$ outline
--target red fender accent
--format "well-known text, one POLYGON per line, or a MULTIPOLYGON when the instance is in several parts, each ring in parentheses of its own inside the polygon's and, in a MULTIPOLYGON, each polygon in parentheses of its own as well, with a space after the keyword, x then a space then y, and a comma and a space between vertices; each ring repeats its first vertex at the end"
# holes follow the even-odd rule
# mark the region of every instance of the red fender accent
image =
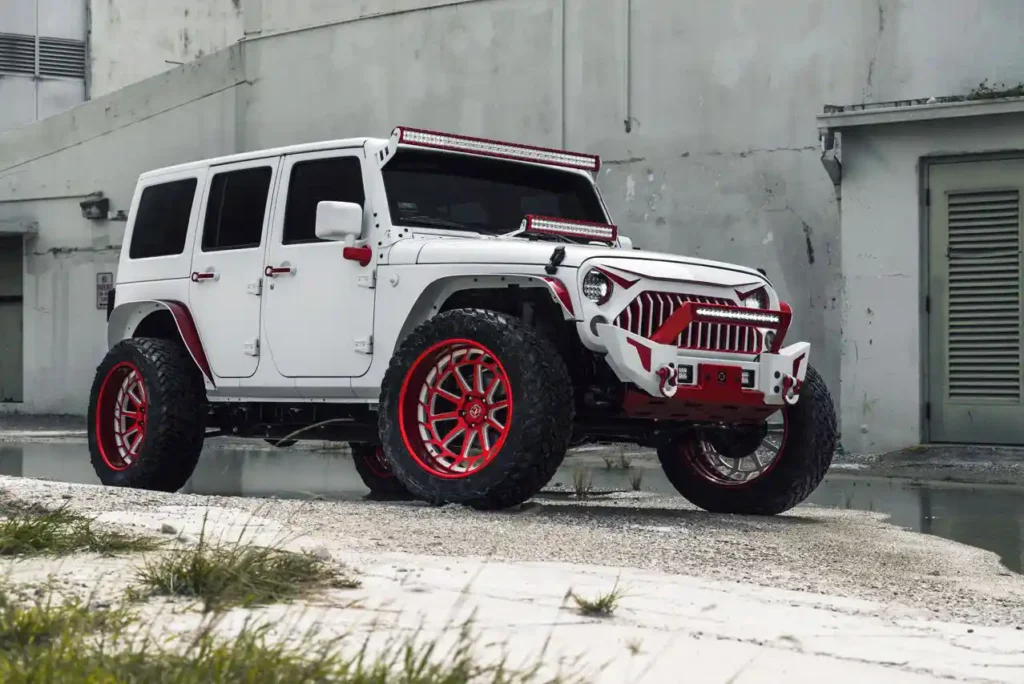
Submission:
POLYGON ((190 354, 197 365, 206 378, 212 385, 216 386, 213 375, 193 318, 187 306, 181 302, 172 300, 155 300, 160 304, 166 307, 173 317, 177 326, 180 335, 190 354))

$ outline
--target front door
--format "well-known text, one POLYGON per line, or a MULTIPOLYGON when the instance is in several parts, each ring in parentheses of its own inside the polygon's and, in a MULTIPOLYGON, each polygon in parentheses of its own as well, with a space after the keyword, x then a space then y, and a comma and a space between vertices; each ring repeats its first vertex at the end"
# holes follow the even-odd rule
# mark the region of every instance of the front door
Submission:
POLYGON ((1024 188, 1024 159, 936 164, 929 168, 930 214, 929 296, 932 302, 929 327, 931 417, 929 435, 932 442, 967 442, 997 444, 1019 444, 1024 438, 1024 366, 1022 358, 1022 300, 1024 293, 1021 250, 1024 245, 1021 211, 1024 188))
POLYGON ((270 198, 280 157, 212 167, 204 193, 201 213, 203 224, 194 248, 189 296, 189 303, 213 373, 219 378, 243 378, 252 376, 257 369, 260 353, 260 292, 265 242, 271 207, 270 198))
MULTIPOLYGON (((373 262, 366 266, 343 257, 344 243, 319 240, 315 234, 316 207, 320 201, 340 201, 356 203, 365 208, 362 148, 288 156, 283 160, 280 197, 286 198, 275 208, 272 232, 267 252, 264 306, 264 328, 269 352, 278 371, 285 377, 357 377, 369 370, 374 309, 373 262)), ((364 238, 373 224, 364 216, 363 231, 364 238)))

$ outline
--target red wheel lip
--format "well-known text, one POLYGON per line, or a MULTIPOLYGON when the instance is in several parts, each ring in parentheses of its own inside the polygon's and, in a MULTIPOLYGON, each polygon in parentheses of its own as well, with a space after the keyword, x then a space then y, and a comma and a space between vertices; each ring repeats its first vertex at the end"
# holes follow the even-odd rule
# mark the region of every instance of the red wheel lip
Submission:
POLYGON ((709 464, 703 462, 705 456, 702 446, 696 442, 687 442, 682 445, 681 454, 691 465, 694 472, 700 477, 714 485, 730 489, 736 489, 750 486, 766 477, 778 464, 782 460, 788 440, 789 426, 787 407, 780 408, 783 419, 783 435, 777 455, 765 469, 753 478, 741 481, 729 480, 714 471, 709 464))
MULTIPOLYGON (((101 384, 96 403, 94 426, 96 442, 101 458, 106 466, 116 472, 124 471, 137 461, 125 462, 121 455, 113 456, 118 451, 113 438, 114 403, 117 397, 111 398, 109 393, 118 391, 124 379, 134 373, 139 377, 138 382, 145 388, 145 384, 140 370, 137 365, 129 361, 122 361, 117 363, 108 371, 101 384)), ((143 402, 148 405, 148 399, 143 402)), ((143 441, 146 433, 143 431, 143 441)))
POLYGON ((374 476, 384 479, 395 477, 387 462, 381 446, 376 446, 372 454, 369 454, 366 460, 367 467, 374 476))
POLYGON ((420 354, 410 366, 403 379, 398 399, 397 421, 404 446, 417 465, 432 476, 446 480, 459 480, 475 475, 494 462, 507 440, 513 413, 513 405, 512 388, 507 371, 497 355, 486 346, 476 341, 464 338, 450 338, 436 343, 420 354), (505 383, 508 406, 506 427, 482 464, 470 472, 460 473, 445 472, 426 462, 413 446, 406 423, 411 418, 406 415, 406 405, 411 383, 416 372, 427 359, 445 347, 467 347, 481 351, 492 359, 500 372, 505 383))

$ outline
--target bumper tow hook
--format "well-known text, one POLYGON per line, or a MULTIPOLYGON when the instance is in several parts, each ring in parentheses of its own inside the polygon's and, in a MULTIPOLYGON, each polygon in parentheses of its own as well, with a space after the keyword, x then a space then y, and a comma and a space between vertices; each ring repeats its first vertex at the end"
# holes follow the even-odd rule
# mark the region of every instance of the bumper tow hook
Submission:
POLYGON ((783 376, 781 383, 783 400, 789 405, 793 405, 797 403, 802 382, 787 374, 783 376))
POLYGON ((678 388, 675 383, 675 370, 665 365, 656 372, 659 379, 659 390, 664 397, 671 398, 676 394, 678 388))

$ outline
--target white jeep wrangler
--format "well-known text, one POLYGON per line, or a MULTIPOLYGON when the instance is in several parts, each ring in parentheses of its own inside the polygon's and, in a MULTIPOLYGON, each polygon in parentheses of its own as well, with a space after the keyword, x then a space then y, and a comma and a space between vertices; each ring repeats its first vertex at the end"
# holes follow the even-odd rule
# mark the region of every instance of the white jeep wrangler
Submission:
POLYGON ((809 363, 809 343, 782 345, 793 314, 761 271, 724 263, 637 250, 612 225, 594 179, 601 161, 595 156, 398 127, 389 139, 359 138, 246 153, 152 171, 139 177, 108 310, 108 352, 97 371, 88 408, 92 464, 104 484, 175 491, 191 476, 206 437, 225 434, 286 441, 299 437, 351 442, 358 470, 372 492, 487 508, 513 507, 535 495, 552 478, 570 446, 590 442, 654 446, 668 479, 692 503, 715 512, 778 514, 801 502, 821 483, 836 446, 835 410, 827 388, 809 363))

